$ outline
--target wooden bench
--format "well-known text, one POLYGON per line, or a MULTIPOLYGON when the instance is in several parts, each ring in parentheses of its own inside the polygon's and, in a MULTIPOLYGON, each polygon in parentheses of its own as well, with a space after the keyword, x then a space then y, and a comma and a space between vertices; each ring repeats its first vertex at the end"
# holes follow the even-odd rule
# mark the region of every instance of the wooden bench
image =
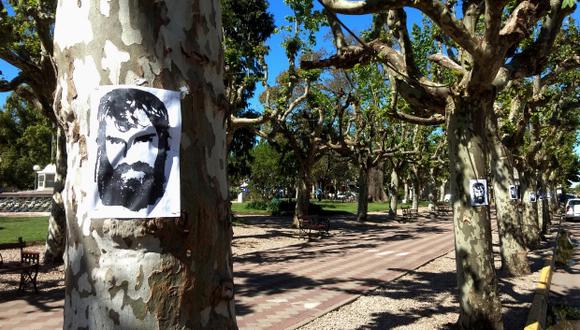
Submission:
POLYGON ((36 293, 38 292, 37 285, 37 278, 39 267, 39 263, 40 257, 39 253, 34 252, 24 251, 25 243, 20 236, 17 243, 6 243, 0 244, 0 250, 16 249, 20 249, 20 260, 11 261, 3 259, 2 255, 0 253, 0 274, 20 274, 20 281, 19 290, 23 290, 27 284, 32 284, 36 293))
POLYGON ((402 220, 406 222, 409 221, 414 220, 417 218, 418 214, 418 209, 414 208, 402 208, 402 220))
POLYGON ((330 225, 329 219, 325 218, 321 218, 317 216, 307 216, 303 215, 298 217, 298 221, 299 237, 304 238, 308 237, 309 239, 314 235, 321 237, 325 235, 329 235, 330 225))
POLYGON ((449 204, 450 203, 443 202, 439 202, 435 204, 435 208, 436 212, 440 214, 445 215, 451 212, 451 208, 449 204))

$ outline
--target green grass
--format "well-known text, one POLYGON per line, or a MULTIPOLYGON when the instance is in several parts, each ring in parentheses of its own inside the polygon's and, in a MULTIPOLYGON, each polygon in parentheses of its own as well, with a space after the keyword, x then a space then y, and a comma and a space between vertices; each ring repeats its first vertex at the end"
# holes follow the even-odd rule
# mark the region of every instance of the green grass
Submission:
POLYGON ((266 215, 270 214, 270 212, 266 210, 252 209, 247 207, 249 203, 248 202, 245 202, 241 203, 231 203, 231 208, 233 213, 236 214, 261 214, 266 215))
MULTIPOLYGON (((356 214, 357 208, 357 202, 345 202, 326 200, 320 202, 313 200, 310 201, 314 204, 320 205, 325 212, 332 213, 345 213, 356 214)), ((243 203, 232 203, 232 212, 235 214, 261 214, 268 215, 270 211, 248 208, 248 202, 243 203)), ((389 208, 389 202, 381 203, 377 203, 373 202, 368 204, 368 212, 386 212, 389 208)), ((426 201, 420 201, 418 206, 427 206, 428 202, 426 201)), ((398 207, 404 206, 405 207, 409 207, 411 203, 403 204, 399 203, 398 207)))
POLYGON ((22 237, 25 242, 44 241, 46 240, 48 225, 48 217, 0 217, 0 243, 11 243, 17 241, 18 237, 22 237))

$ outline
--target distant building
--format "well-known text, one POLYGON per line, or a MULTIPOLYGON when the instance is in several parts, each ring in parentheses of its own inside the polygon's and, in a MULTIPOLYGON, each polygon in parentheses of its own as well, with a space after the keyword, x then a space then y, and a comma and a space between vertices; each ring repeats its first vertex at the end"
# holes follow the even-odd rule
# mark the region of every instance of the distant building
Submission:
POLYGON ((54 164, 48 164, 45 168, 36 172, 37 180, 37 191, 51 190, 55 187, 56 167, 54 164))

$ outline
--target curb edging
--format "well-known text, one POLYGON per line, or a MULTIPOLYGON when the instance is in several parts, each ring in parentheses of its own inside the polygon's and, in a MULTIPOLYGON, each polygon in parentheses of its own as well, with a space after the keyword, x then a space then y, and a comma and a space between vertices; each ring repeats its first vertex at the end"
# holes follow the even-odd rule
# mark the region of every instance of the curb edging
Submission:
POLYGON ((560 236, 561 230, 558 230, 554 245, 552 249, 552 253, 546 261, 546 265, 540 270, 540 277, 536 288, 534 297, 528 316, 524 330, 537 330, 546 329, 546 322, 548 306, 548 300, 550 292, 550 288, 555 262, 555 254, 558 247, 558 241, 560 236))

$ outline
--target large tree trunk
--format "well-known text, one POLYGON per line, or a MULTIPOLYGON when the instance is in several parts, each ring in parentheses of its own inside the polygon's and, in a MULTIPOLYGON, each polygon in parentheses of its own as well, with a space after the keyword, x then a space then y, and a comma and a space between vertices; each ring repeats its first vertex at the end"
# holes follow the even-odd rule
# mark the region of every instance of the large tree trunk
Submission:
POLYGON ((441 184, 439 188, 439 200, 440 202, 444 201, 445 193, 446 193, 446 189, 448 181, 446 180, 444 180, 441 184))
POLYGON ((221 48, 221 15, 218 1, 167 1, 102 2, 58 1, 55 30, 55 57, 58 68, 57 113, 64 122, 67 134, 68 170, 63 194, 67 219, 67 234, 65 278, 66 282, 64 328, 115 329, 217 329, 236 328, 233 294, 233 278, 231 248, 232 231, 227 200, 228 192, 225 168, 226 154, 225 109, 223 78, 223 52, 221 48), (87 187, 81 183, 94 175, 89 170, 88 155, 96 151, 87 149, 89 110, 89 94, 95 87, 113 84, 137 84, 182 92, 181 187, 181 216, 177 218, 123 219, 89 217, 86 207, 87 187))
POLYGON ((357 208, 357 221, 362 222, 367 221, 368 207, 368 186, 369 170, 365 166, 361 166, 359 173, 359 190, 357 208))
POLYGON ((391 173, 391 180, 389 188, 390 200, 390 208, 389 213, 396 215, 398 202, 399 177, 397 171, 396 173, 396 169, 393 169, 391 173))
POLYGON ((540 184, 543 195, 541 199, 538 199, 538 210, 539 224, 541 232, 542 237, 546 235, 550 224, 550 217, 548 197, 547 197, 549 186, 548 188, 547 180, 548 174, 540 174, 541 182, 540 184))
POLYGON ((300 166, 300 169, 296 185, 297 191, 295 209, 292 226, 296 228, 298 227, 298 219, 303 216, 308 215, 309 211, 310 193, 311 186, 310 177, 310 166, 300 166))
POLYGON ((513 170, 514 169, 511 154, 498 138, 496 119, 490 116, 489 121, 489 129, 491 148, 493 154, 491 170, 493 177, 497 219, 499 226, 499 231, 501 247, 502 267, 511 275, 518 276, 526 274, 530 272, 527 256, 527 251, 525 247, 525 240, 522 229, 523 223, 517 207, 519 200, 510 200, 510 185, 515 185, 513 170))
POLYGON ((457 324, 463 329, 502 329, 501 304, 497 289, 497 281, 493 262, 489 206, 470 206, 470 179, 485 179, 487 175, 485 120, 492 109, 493 95, 474 95, 464 99, 458 98, 448 103, 448 139, 450 174, 450 188, 452 196, 457 273, 460 303, 460 316, 457 324))
POLYGON ((537 200, 533 201, 530 201, 530 195, 533 193, 535 197, 536 192, 536 188, 535 184, 531 184, 530 178, 524 171, 520 178, 520 188, 523 196, 522 205, 523 209, 522 216, 523 227, 522 228, 522 232, 525 239, 526 245, 529 249, 534 249, 540 244, 540 228, 538 224, 538 219, 537 200))
POLYGON ((50 264, 57 264, 62 263, 65 249, 66 233, 66 222, 64 204, 62 197, 62 192, 64 188, 64 181, 66 176, 67 168, 66 140, 64 130, 57 124, 56 150, 55 154, 56 172, 54 192, 52 200, 51 212, 48 223, 48 230, 45 248, 44 262, 50 264))
POLYGON ((412 184, 412 194, 411 201, 412 199, 412 204, 411 208, 416 209, 418 209, 419 195, 419 179, 418 174, 419 176, 418 170, 416 166, 413 166, 412 171, 412 178, 411 176, 412 184))
POLYGON ((369 200, 377 202, 383 202, 387 201, 388 197, 385 192, 384 185, 384 178, 383 163, 377 166, 370 169, 369 174, 369 184, 368 182, 369 190, 368 188, 369 200))

